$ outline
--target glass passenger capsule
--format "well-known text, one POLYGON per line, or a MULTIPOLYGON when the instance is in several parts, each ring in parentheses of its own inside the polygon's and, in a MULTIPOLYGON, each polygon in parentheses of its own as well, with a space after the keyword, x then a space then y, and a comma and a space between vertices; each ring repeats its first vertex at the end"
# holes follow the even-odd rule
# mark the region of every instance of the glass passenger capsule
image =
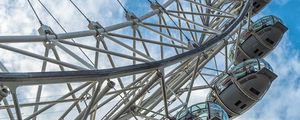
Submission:
POLYGON ((177 113, 176 120, 229 120, 228 114, 224 111, 222 107, 215 103, 211 102, 203 102, 191 106, 186 109, 181 111, 177 113))
POLYGON ((252 24, 250 29, 249 30, 242 33, 242 38, 241 38, 239 43, 238 44, 234 44, 231 49, 230 56, 229 56, 232 61, 234 61, 234 64, 237 64, 248 59, 255 58, 263 58, 275 48, 282 38, 284 34, 287 30, 287 28, 279 18, 275 16, 265 16, 252 24))
POLYGON ((229 115, 231 117, 235 117, 243 113, 253 106, 257 102, 262 98, 270 87, 272 82, 277 76, 273 71, 271 67, 265 60, 261 59, 249 59, 231 68, 228 73, 222 74, 215 79, 214 79, 212 83, 215 91, 211 91, 207 98, 208 101, 212 101, 217 103, 221 105, 229 115))

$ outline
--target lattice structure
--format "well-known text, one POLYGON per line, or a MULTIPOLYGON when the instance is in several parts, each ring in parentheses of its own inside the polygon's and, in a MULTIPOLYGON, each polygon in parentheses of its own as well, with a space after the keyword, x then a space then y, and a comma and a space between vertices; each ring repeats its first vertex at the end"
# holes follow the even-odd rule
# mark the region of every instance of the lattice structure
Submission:
POLYGON ((13 63, 1 63, 0 82, 3 94, 0 92, 0 98, 4 102, 0 106, 1 112, 7 114, 7 119, 37 119, 41 116, 53 112, 54 107, 59 108, 60 112, 55 112, 56 119, 103 119, 107 120, 124 119, 176 119, 177 112, 184 110, 194 103, 204 102, 205 99, 198 101, 199 90, 215 90, 215 79, 226 73, 236 64, 230 53, 230 47, 240 49, 241 40, 245 40, 244 33, 252 29, 251 17, 258 13, 270 1, 260 0, 170 0, 162 2, 148 0, 147 2, 151 11, 139 17, 118 0, 118 4, 124 9, 125 17, 127 21, 109 26, 104 26, 99 22, 91 19, 76 5, 76 1, 69 1, 87 21, 87 29, 75 32, 68 32, 43 1, 39 0, 33 2, 39 4, 45 11, 58 25, 62 29, 63 33, 56 32, 48 25, 40 19, 38 13, 30 0, 28 2, 40 24, 38 31, 39 35, 0 36, 0 48, 15 56, 21 56, 25 59, 32 59, 41 65, 39 70, 29 71, 20 71, 7 69, 5 65, 13 63), (21 103, 19 98, 25 92, 18 89, 23 87, 36 87, 37 91, 32 95, 31 99, 21 103), (57 89, 65 89, 58 92, 56 97, 43 99, 44 93, 53 92, 57 89), (15 47, 16 44, 34 45, 38 50, 33 52, 31 48, 21 47, 15 47), (22 113, 29 109, 30 113, 22 113), (11 103, 8 99, 13 99, 11 103))

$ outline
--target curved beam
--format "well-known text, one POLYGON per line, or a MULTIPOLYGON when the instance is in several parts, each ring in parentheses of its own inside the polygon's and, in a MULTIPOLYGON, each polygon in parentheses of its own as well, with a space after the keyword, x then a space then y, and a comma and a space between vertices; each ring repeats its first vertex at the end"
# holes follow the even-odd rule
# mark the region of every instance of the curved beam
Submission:
MULTIPOLYGON (((206 42, 200 47, 172 57, 157 61, 146 63, 115 68, 105 69, 99 70, 77 71, 53 72, 38 72, 16 73, 0 73, 0 82, 4 84, 13 84, 18 86, 22 85, 45 84, 61 83, 70 82, 75 82, 90 81, 94 78, 98 78, 96 80, 104 80, 108 78, 113 78, 146 72, 151 71, 169 66, 173 64, 181 61, 198 55, 202 53, 202 52, 216 44, 228 35, 231 31, 235 29, 238 24, 242 21, 244 17, 247 13, 250 7, 251 0, 247 0, 244 4, 244 6, 240 14, 236 19, 223 33, 214 37, 206 42)), ((168 0, 171 1, 173 0, 168 0)))

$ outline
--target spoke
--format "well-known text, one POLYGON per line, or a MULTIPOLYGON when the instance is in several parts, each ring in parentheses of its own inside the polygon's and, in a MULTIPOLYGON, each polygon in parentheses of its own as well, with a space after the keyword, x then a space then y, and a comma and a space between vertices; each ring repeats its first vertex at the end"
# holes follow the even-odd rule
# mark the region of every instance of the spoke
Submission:
POLYGON ((164 104, 165 116, 167 118, 169 118, 168 102, 166 92, 166 88, 164 74, 164 70, 162 70, 160 71, 161 77, 161 87, 162 91, 163 95, 162 93, 163 97, 164 104))
MULTIPOLYGON (((88 118, 92 120, 101 118, 106 120, 115 119, 172 119, 176 111, 187 108, 195 91, 205 89, 212 88, 211 82, 220 74, 226 73, 233 63, 228 60, 228 46, 239 43, 243 32, 242 27, 245 23, 241 22, 247 18, 249 22, 252 14, 248 12, 251 5, 248 0, 235 1, 217 0, 168 0, 163 4, 149 0, 152 10, 140 17, 136 17, 133 12, 117 0, 125 12, 127 22, 111 25, 104 27, 97 22, 91 21, 75 3, 70 0, 73 5, 88 22, 88 30, 81 30, 73 32, 67 32, 42 2, 37 0, 65 33, 49 33, 42 35, 0 36, 0 48, 12 52, 17 55, 38 61, 43 63, 39 72, 8 72, 4 65, 0 61, 0 69, 4 72, 0 73, 0 82, 12 91, 13 105, 4 98, 4 105, 0 106, 9 115, 10 119, 21 119, 26 116, 25 120, 40 118, 53 108, 63 104, 62 115, 58 119, 66 119, 70 117, 79 120, 88 118), (19 104, 16 88, 23 86, 31 87, 38 85, 37 89, 34 93, 34 101, 19 104), (48 84, 61 84, 67 91, 55 99, 43 101, 43 96, 49 92, 45 89, 48 84), (41 45, 45 44, 45 52, 41 54, 40 50, 36 51, 23 47, 15 47, 20 44, 31 45, 41 45), (25 110, 30 107, 33 112, 27 115, 25 110), (206 81, 200 85, 195 81, 199 79, 206 81), (15 108, 16 112, 12 113, 11 108, 15 108), (225 60, 219 60, 219 54, 225 60), (54 44, 49 46, 46 44, 54 44)), ((35 10, 30 4, 41 25, 43 24, 35 10)), ((6 66, 8 60, 4 60, 6 66)))
MULTIPOLYGON (((14 117, 12 112, 10 108, 6 108, 6 110, 8 114, 10 119, 14 120, 14 117)), ((2 62, 0 62, 0 69, 4 72, 9 72, 7 68, 4 66, 2 62)), ((5 97, 3 100, 4 105, 7 105, 5 106, 9 105, 8 101, 5 97)))
MULTIPOLYGON (((166 24, 167 26, 167 23, 163 15, 161 18, 165 26, 166 24)), ((167 32, 169 36, 173 36, 172 35, 169 28, 166 28, 167 32)), ((176 52, 176 54, 180 54, 179 53, 177 48, 174 48, 176 52)), ((173 41, 170 42, 174 45, 175 45, 175 42, 173 41)), ((183 41, 182 38, 181 41, 183 41)), ((183 52, 183 47, 182 50, 183 52)), ((182 45, 181 44, 181 46, 182 46, 182 45)), ((187 49, 188 49, 188 48, 187 47, 187 49)))
MULTIPOLYGON (((78 105, 79 100, 77 101, 75 101, 63 114, 59 119, 61 120, 65 118, 63 117, 66 117, 67 114, 77 105, 78 105)), ((83 98, 90 90, 90 88, 91 90, 93 86, 94 88, 95 83, 91 83, 93 84, 91 85, 82 93, 81 94, 79 97, 79 98, 83 98)))
POLYGON ((109 81, 108 82, 104 89, 98 94, 99 90, 100 92, 100 88, 102 84, 102 83, 99 82, 95 93, 99 95, 93 95, 92 99, 91 99, 90 103, 87 108, 82 111, 78 116, 76 119, 76 120, 79 119, 77 120, 81 119, 85 119, 83 120, 87 119, 87 118, 89 114, 91 109, 94 108, 98 101, 100 101, 103 97, 110 89, 114 87, 115 84, 113 82, 109 81))
POLYGON ((190 2, 197 5, 204 7, 211 10, 226 14, 230 16, 236 16, 232 14, 224 11, 219 10, 218 8, 214 8, 214 7, 199 3, 200 2, 196 2, 192 0, 184 0, 190 2))
POLYGON ((28 56, 30 56, 38 59, 45 60, 52 63, 65 66, 66 67, 80 70, 84 70, 87 68, 84 68, 68 63, 60 61, 58 61, 54 59, 49 58, 36 54, 26 51, 16 48, 0 44, 0 48, 4 49, 18 53, 28 56))
POLYGON ((177 48, 187 49, 186 50, 189 48, 181 46, 172 44, 169 44, 153 40, 146 39, 142 38, 144 39, 138 38, 136 38, 129 36, 118 34, 113 33, 109 33, 107 34, 113 36, 117 37, 126 38, 130 40, 135 40, 149 43, 161 45, 172 47, 177 48))
POLYGON ((186 105, 188 105, 190 98, 190 97, 194 83, 194 81, 195 81, 198 68, 198 67, 200 63, 200 61, 203 61, 199 59, 201 58, 199 56, 197 59, 196 65, 193 72, 192 78, 190 82, 190 85, 188 93, 186 99, 186 105))
POLYGON ((162 33, 161 32, 154 29, 143 24, 138 24, 145 28, 158 34, 167 38, 168 38, 173 41, 180 43, 185 46, 187 46, 187 44, 182 41, 170 36, 166 34, 162 33))
POLYGON ((76 54, 58 42, 56 41, 52 42, 61 49, 65 51, 64 52, 68 53, 70 55, 84 65, 90 69, 93 69, 91 70, 95 69, 93 65, 91 65, 76 54))
POLYGON ((135 53, 136 53, 152 61, 154 61, 154 59, 149 56, 148 56, 141 52, 132 48, 124 43, 123 43, 116 39, 107 35, 104 35, 105 37, 120 45, 135 53))
MULTIPOLYGON (((147 47, 144 41, 142 41, 142 44, 144 48, 147 55, 150 56, 151 56, 147 47)), ((138 34, 140 39, 146 40, 144 39, 143 38, 143 37, 139 29, 136 29, 136 30, 138 34)))
POLYGON ((182 20, 193 24, 206 29, 210 30, 215 33, 219 34, 222 32, 212 29, 214 28, 210 28, 199 23, 195 22, 192 21, 182 17, 178 16, 174 14, 169 14, 169 15, 182 20))
POLYGON ((205 31, 197 29, 183 28, 178 28, 175 26, 164 25, 149 23, 142 23, 149 26, 162 27, 166 28, 175 29, 179 30, 180 29, 184 31, 197 32, 211 34, 218 34, 215 32, 205 31))
POLYGON ((12 98, 13 98, 14 105, 18 120, 22 120, 22 117, 20 107, 16 93, 16 90, 13 90, 11 94, 12 94, 12 98))
POLYGON ((134 57, 127 55, 119 53, 106 50, 104 50, 102 49, 89 46, 77 43, 75 43, 67 41, 62 40, 59 42, 69 45, 76 46, 87 49, 95 51, 98 53, 101 52, 99 53, 104 53, 108 55, 112 55, 128 59, 135 60, 143 62, 148 62, 150 61, 145 59, 134 57))
POLYGON ((173 13, 188 14, 194 15, 207 16, 217 17, 232 18, 236 18, 233 16, 224 15, 214 14, 200 13, 192 12, 180 11, 168 10, 168 12, 173 13))
MULTIPOLYGON (((57 101, 66 99, 68 97, 82 89, 87 86, 90 85, 86 90, 87 90, 91 89, 94 85, 95 84, 86 83, 78 87, 72 91, 67 94, 66 94, 58 99, 57 100, 57 101)), ((33 118, 34 117, 35 117, 48 109, 52 107, 56 104, 58 103, 52 103, 42 108, 36 112, 24 119, 25 120, 29 120, 33 118)))
MULTIPOLYGON (((40 102, 41 92, 42 94, 42 87, 44 86, 40 85, 39 84, 37 92, 36 101, 35 100, 36 103, 40 102)), ((45 61, 43 61, 42 69, 41 72, 45 72, 47 64, 47 62, 45 61)), ((45 47, 45 52, 44 57, 48 57, 49 53, 49 48, 45 47)), ((33 113, 37 111, 39 106, 38 104, 34 106, 34 109, 33 113)), ((36 117, 34 117, 33 120, 36 120, 36 117)))
POLYGON ((152 78, 147 84, 147 85, 142 88, 129 102, 126 102, 128 103, 115 114, 114 115, 111 119, 116 120, 114 119, 118 119, 121 115, 122 114, 138 99, 139 99, 140 96, 145 93, 148 89, 149 88, 153 85, 153 83, 160 79, 158 74, 156 72, 152 78))

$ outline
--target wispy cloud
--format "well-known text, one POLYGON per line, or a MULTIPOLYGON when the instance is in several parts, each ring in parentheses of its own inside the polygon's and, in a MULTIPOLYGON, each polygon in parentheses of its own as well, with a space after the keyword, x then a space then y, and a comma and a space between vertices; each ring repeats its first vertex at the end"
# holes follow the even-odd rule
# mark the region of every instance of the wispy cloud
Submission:
MULTIPOLYGON (((275 120, 280 120, 284 119, 295 120, 300 117, 297 113, 300 102, 300 88, 296 86, 299 84, 300 62, 299 53, 291 49, 288 36, 287 35, 281 43, 267 59, 272 65, 279 77, 273 84, 266 96, 252 109, 248 112, 241 116, 238 120, 264 120, 268 119, 275 120)), ((36 30, 39 26, 39 25, 31 10, 27 2, 23 1, 1 0, 0 3, 0 35, 23 34, 37 34, 36 30)), ((88 0, 84 1, 76 0, 76 1, 85 14, 93 20, 98 21, 103 25, 106 26, 124 21, 123 12, 124 12, 116 2, 115 0, 88 0)), ((86 29, 87 23, 85 20, 68 1, 55 0, 51 1, 41 0, 46 4, 65 27, 68 31, 76 31, 86 29)), ((36 61, 24 57, 16 56, 11 53, 7 53, 7 51, 1 50, 0 54, 5 55, 5 59, 0 58, 11 71, 37 71, 41 69, 41 61, 36 61)), ((57 33, 62 32, 50 16, 46 14, 44 10, 40 7, 36 1, 34 5, 41 16, 42 20, 48 25, 52 27, 57 33)), ((16 46, 19 47, 27 48, 27 50, 33 51, 42 54, 43 50, 43 46, 21 44, 16 46)), ((32 95, 36 95, 37 86, 29 88, 21 88, 20 91, 27 91, 26 94, 22 95, 22 98, 32 98, 32 95)), ((202 96, 196 96, 191 100, 196 103, 200 102, 199 99, 204 100, 208 91, 203 91, 196 94, 202 94, 202 96)), ((50 90, 56 91, 48 87, 43 95, 46 96, 51 96, 56 95, 50 90)), ((287 4, 290 0, 273 0, 276 4, 281 5, 287 4)), ((1 110, 0 116, 7 116, 4 110, 1 110)), ((27 113, 32 113, 32 108, 25 111, 21 111, 27 113)), ((61 57, 65 60, 69 58, 65 56, 61 57)), ((56 116, 45 116, 51 119, 50 117, 56 118, 56 116)), ((58 110, 63 107, 59 108, 55 108, 58 110)), ((63 92, 66 89, 62 89, 63 92)))
POLYGON ((288 3, 290 0, 273 0, 274 3, 278 5, 282 6, 288 3))
MULTIPOLYGON (((39 24, 28 4, 27 1, 5 0, 0 0, 0 35, 27 35, 38 34, 37 31, 39 24)), ((74 0, 82 10, 91 20, 98 21, 104 26, 115 24, 124 21, 123 12, 121 8, 116 3, 116 1, 104 0, 88 0, 84 1, 74 0)), ((51 1, 41 0, 68 31, 72 31, 87 30, 87 22, 71 4, 69 1, 53 0, 51 1)), ((11 52, 1 49, 0 52, 1 55, 0 60, 10 71, 41 71, 42 61, 11 52)), ((41 100, 51 100, 46 98, 52 97, 51 101, 68 91, 66 85, 47 85, 43 87, 41 100)), ((45 11, 37 1, 32 1, 33 5, 44 24, 49 26, 57 33, 63 33, 63 32, 49 15, 45 11)), ((17 90, 18 98, 20 103, 29 102, 34 102, 37 93, 37 86, 28 86, 26 87, 19 87, 17 90)), ((32 44, 10 44, 8 45, 42 55, 45 49, 42 43, 36 43, 32 44)), ((39 119, 57 119, 58 110, 60 116, 63 111, 62 110, 70 104, 63 104, 49 110, 46 114, 39 117, 39 119)), ((33 112, 33 107, 24 107, 21 109, 22 115, 26 117, 33 112)), ((8 119, 7 111, 1 108, 0 113, 0 119, 8 119)), ((59 70, 58 66, 53 64, 48 64, 47 70, 59 70)), ((61 59, 67 61, 71 57, 61 54, 61 59)), ((14 104, 10 95, 8 98, 9 104, 14 104)), ((54 58, 53 53, 50 53, 50 57, 54 58)), ((76 48, 75 52, 78 52, 76 48)))
POLYGON ((286 35, 278 47, 273 51, 271 55, 266 58, 274 68, 275 73, 277 73, 278 77, 273 83, 271 87, 265 97, 255 106, 248 112, 243 115, 236 120, 264 120, 268 119, 273 120, 297 120, 300 118, 300 114, 298 114, 300 102, 300 89, 299 85, 300 81, 299 82, 300 76, 300 60, 299 51, 295 51, 291 46, 291 42, 288 37, 288 35, 286 35))

